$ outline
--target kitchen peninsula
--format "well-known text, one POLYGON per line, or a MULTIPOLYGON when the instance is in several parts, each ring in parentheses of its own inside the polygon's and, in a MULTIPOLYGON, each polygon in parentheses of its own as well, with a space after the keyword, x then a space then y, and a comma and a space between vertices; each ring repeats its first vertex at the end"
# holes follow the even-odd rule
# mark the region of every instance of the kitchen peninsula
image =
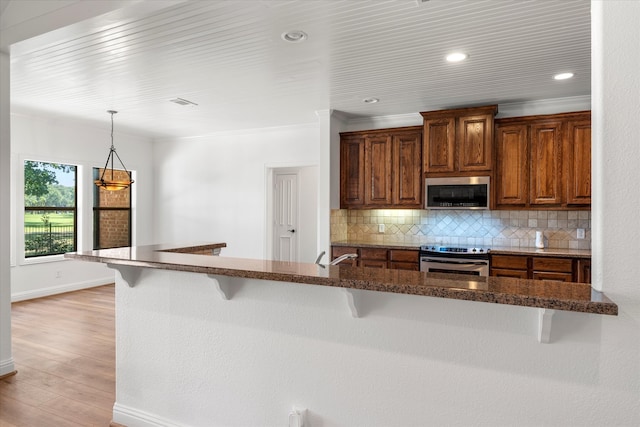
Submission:
MULTIPOLYGON (((587 284, 490 277, 469 279, 463 276, 401 270, 285 262, 206 255, 226 245, 222 243, 175 246, 161 245, 118 248, 66 254, 67 258, 105 264, 116 271, 116 397, 112 421, 124 425, 233 425, 237 413, 243 413, 242 425, 276 425, 293 407, 306 408, 312 425, 343 415, 342 402, 349 403, 353 395, 364 397, 373 386, 385 396, 401 393, 395 384, 414 390, 425 390, 436 375, 466 377, 468 369, 456 361, 473 360, 471 370, 494 372, 497 367, 517 373, 572 371, 566 363, 557 364, 556 354, 567 352, 566 342, 578 342, 568 360, 586 357, 590 372, 594 368, 588 351, 594 340, 606 339, 606 326, 618 312, 617 305, 587 284), (424 370, 425 359, 456 364, 456 369, 424 370), (245 405, 269 394, 270 389, 286 393, 286 398, 267 398, 265 405, 245 405), (323 402, 336 402, 335 412, 323 402)), ((411 408, 422 408, 425 394, 415 392, 402 397, 411 408)), ((345 425, 360 425, 354 418, 345 425)), ((379 419, 384 415, 375 412, 370 416, 379 419)), ((368 409, 384 404, 379 400, 368 409)))
MULTIPOLYGON (((80 253, 69 253, 64 257, 87 261, 105 263, 117 269, 121 266, 200 273, 240 278, 323 286, 454 299, 599 314, 617 315, 617 305, 603 294, 594 290, 587 284, 494 277, 468 278, 461 275, 447 275, 388 269, 377 269, 302 263, 291 263, 279 261, 205 256, 216 253, 227 244, 215 243, 175 247, 164 245, 156 245, 98 250, 80 253)), ((135 286, 135 276, 129 279, 121 272, 130 287, 135 286)))

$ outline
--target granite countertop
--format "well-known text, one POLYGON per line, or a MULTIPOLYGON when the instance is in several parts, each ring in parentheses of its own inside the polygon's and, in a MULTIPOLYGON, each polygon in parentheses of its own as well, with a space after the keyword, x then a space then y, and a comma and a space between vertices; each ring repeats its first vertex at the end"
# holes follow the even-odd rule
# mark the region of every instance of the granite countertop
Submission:
MULTIPOLYGON (((419 272, 403 270, 360 267, 321 265, 309 263, 294 263, 257 259, 234 258, 222 256, 211 256, 180 252, 175 249, 188 247, 193 249, 194 245, 184 246, 151 245, 145 246, 117 248, 65 254, 65 258, 111 264, 258 279, 406 294, 522 306, 601 314, 618 315, 618 306, 602 293, 592 289, 589 284, 493 277, 483 277, 419 272)), ((214 248, 224 244, 197 245, 198 249, 207 246, 214 248)))
MULTIPOLYGON (((490 247, 490 253, 502 255, 530 255, 556 257, 579 258, 591 258, 591 251, 589 250, 552 248, 538 249, 534 247, 517 248, 505 246, 497 246, 495 247, 490 247)), ((350 247, 348 246, 359 247, 382 248, 398 249, 419 250, 420 246, 426 243, 380 243, 368 241, 355 241, 338 241, 330 243, 333 246, 350 247)))
POLYGON ((548 248, 541 249, 535 248, 523 248, 501 247, 490 247, 490 254, 509 255, 528 255, 556 257, 579 258, 591 258, 591 250, 570 249, 548 248))
POLYGON ((380 243, 368 241, 338 241, 330 243, 332 246, 351 247, 359 247, 382 248, 400 249, 413 250, 419 250, 421 245, 420 243, 400 243, 388 242, 380 243))

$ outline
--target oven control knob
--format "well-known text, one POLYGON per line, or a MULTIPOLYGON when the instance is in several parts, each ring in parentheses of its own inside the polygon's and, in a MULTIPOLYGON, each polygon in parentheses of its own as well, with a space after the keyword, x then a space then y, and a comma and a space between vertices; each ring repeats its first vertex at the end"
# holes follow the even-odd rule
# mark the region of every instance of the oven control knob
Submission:
POLYGON ((477 252, 477 250, 478 249, 474 248, 473 247, 472 252, 476 253, 474 252, 477 252))
POLYGON ((479 252, 484 252, 484 250, 482 249, 480 249, 479 252))

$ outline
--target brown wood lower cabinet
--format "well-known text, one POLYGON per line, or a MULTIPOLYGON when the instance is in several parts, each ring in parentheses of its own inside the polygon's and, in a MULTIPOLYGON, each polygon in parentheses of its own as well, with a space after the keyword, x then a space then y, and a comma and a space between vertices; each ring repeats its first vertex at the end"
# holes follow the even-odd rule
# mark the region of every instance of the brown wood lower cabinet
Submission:
POLYGON ((397 269, 419 271, 419 256, 417 250, 410 250, 390 249, 388 257, 389 261, 388 268, 397 269))
POLYGON ((358 266, 366 267, 379 268, 387 268, 387 254, 388 250, 383 248, 360 248, 359 251, 358 266))
MULTIPOLYGON (((354 247, 337 246, 333 246, 331 253, 331 260, 332 260, 342 255, 355 253, 359 255, 359 251, 358 248, 354 247)), ((358 262, 358 259, 347 259, 339 263, 342 265, 346 265, 357 266, 358 262)))
POLYGON ((590 259, 576 258, 550 257, 545 257, 522 255, 491 255, 490 259, 491 267, 490 276, 524 278, 538 280, 551 280, 573 282, 590 283, 590 259))
POLYGON ((332 250, 331 259, 334 259, 344 254, 350 253, 354 253, 358 254, 358 258, 353 260, 345 260, 339 264, 375 268, 385 268, 419 271, 419 250, 401 249, 360 247, 354 246, 347 247, 343 246, 332 246, 332 250))

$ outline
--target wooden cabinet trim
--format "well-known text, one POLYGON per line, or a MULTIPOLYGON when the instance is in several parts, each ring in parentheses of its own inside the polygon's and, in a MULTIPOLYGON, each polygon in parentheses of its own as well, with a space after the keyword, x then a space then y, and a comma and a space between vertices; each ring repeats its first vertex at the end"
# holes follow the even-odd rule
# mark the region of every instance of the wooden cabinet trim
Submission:
POLYGON ((488 106, 470 107, 450 109, 421 112, 420 113, 424 118, 433 119, 444 117, 456 117, 473 115, 492 114, 494 117, 498 110, 498 105, 486 105, 488 106))

